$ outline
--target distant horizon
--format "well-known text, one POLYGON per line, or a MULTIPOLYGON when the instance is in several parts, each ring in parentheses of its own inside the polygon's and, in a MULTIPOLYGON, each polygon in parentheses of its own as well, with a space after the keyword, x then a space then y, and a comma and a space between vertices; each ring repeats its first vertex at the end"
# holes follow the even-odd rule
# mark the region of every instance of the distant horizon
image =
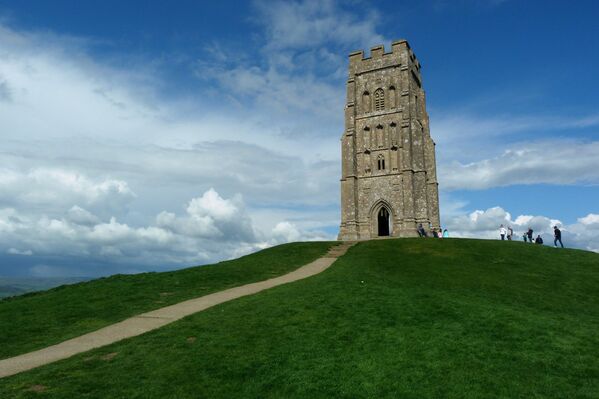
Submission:
POLYGON ((286 242, 336 239, 339 228, 340 137, 342 132, 348 54, 383 44, 388 52, 392 41, 405 38, 420 60, 439 177, 441 225, 454 237, 499 238, 499 224, 513 226, 517 240, 529 226, 544 237, 545 245, 552 245, 552 226, 562 226, 564 246, 599 252, 599 70, 599 11, 596 2, 518 2, 509 0, 404 2, 276 1, 224 2, 205 4, 184 0, 169 5, 161 1, 85 4, 64 0, 48 2, 0 0, 0 130, 4 142, 0 158, 0 276, 27 277, 90 276, 159 271, 218 262, 286 242))

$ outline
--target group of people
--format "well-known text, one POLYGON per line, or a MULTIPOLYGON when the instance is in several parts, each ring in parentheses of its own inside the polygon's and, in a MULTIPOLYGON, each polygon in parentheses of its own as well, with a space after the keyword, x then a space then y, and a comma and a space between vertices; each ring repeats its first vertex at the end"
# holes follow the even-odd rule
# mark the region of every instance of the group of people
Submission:
MULTIPOLYGON (((540 234, 534 239, 533 238, 534 231, 530 226, 527 231, 523 233, 523 241, 533 243, 539 244, 543 244, 543 240, 540 234)), ((499 233, 502 240, 512 240, 513 234, 513 230, 511 226, 506 229, 502 223, 499 229, 499 233)), ((561 237, 561 230, 556 226, 554 226, 554 246, 557 247, 558 241, 562 249, 564 247, 561 237)))
MULTIPOLYGON (((527 242, 539 244, 544 244, 543 239, 539 233, 536 238, 533 238, 534 232, 530 226, 527 231, 523 233, 523 238, 524 242, 527 242)), ((514 232, 511 226, 506 227, 501 223, 499 230, 501 240, 513 240, 514 232)), ((440 226, 439 229, 433 228, 431 229, 431 233, 434 238, 449 238, 449 233, 447 229, 442 229, 440 226)), ((564 247, 561 236, 561 230, 556 226, 554 226, 554 246, 557 247, 558 241, 562 249, 564 247)), ((417 230, 419 237, 428 237, 428 234, 421 223, 417 226, 417 230)))
MULTIPOLYGON (((431 232, 433 237, 436 238, 447 238, 449 237, 449 233, 447 229, 442 229, 440 226, 438 232, 436 228, 432 228, 431 232)), ((419 235, 419 237, 428 237, 428 235, 421 222, 418 226, 417 231, 419 235)))

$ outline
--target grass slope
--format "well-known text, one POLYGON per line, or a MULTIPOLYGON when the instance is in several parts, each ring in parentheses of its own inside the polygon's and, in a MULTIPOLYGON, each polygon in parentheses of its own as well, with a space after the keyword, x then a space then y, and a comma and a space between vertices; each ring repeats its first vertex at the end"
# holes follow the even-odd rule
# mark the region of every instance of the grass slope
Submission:
POLYGON ((599 258, 597 254, 511 242, 467 240, 427 240, 406 239, 360 242, 326 271, 314 277, 226 303, 191 316, 155 331, 0 381, 0 398, 50 397, 109 398, 429 398, 597 398, 599 394, 599 258))
POLYGON ((128 275, 118 275, 82 283, 59 287, 43 292, 38 292, 0 300, 0 359, 6 358, 38 349, 87 333, 137 314, 214 292, 284 274, 322 256, 334 244, 330 242, 294 243, 270 248, 235 260, 169 272, 128 275))

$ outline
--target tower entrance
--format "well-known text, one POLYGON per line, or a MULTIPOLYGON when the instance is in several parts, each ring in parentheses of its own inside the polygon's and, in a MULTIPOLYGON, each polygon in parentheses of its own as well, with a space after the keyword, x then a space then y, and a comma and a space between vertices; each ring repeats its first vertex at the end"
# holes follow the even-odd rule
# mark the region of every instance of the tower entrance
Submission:
POLYGON ((386 208, 382 207, 378 213, 378 236, 389 236, 389 213, 386 208))

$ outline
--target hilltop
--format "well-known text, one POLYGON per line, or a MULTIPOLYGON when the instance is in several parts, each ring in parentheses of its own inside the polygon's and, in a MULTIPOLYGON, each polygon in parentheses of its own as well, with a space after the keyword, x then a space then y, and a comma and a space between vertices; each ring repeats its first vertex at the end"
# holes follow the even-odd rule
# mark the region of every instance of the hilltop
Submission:
MULTIPOLYGON (((591 398, 599 395, 599 335, 599 254, 575 250, 561 250, 523 243, 475 240, 392 239, 360 242, 319 275, 213 307, 155 331, 8 378, 0 380, 0 397, 126 397, 130 398, 335 397, 458 397, 568 397, 591 398)), ((300 243, 272 248, 225 264, 166 273, 111 277, 0 301, 0 319, 14 321, 9 329, 4 321, 0 327, 1 357, 7 357, 53 343, 146 309, 289 271, 324 254, 333 243, 300 243), (43 313, 37 331, 28 325, 43 313)))

